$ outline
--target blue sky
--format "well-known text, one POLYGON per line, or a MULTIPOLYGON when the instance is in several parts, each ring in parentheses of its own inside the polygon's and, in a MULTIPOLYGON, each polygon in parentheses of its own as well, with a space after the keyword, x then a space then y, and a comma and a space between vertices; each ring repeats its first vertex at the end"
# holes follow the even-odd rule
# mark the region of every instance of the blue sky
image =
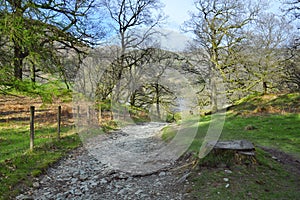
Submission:
POLYGON ((161 0, 162 3, 165 4, 165 9, 164 7, 165 14, 169 16, 168 22, 168 26, 173 29, 178 29, 183 22, 189 19, 189 14, 187 13, 191 10, 193 10, 194 6, 193 0, 161 0))
MULTIPOLYGON (((165 14, 169 16, 168 23, 168 28, 175 29, 179 30, 180 25, 181 25, 187 20, 190 18, 189 14, 189 11, 195 11, 194 0, 161 0, 161 1, 165 6, 164 10, 165 14)), ((269 2, 272 11, 275 12, 279 10, 280 0, 258 0, 261 2, 269 2)))
MULTIPOLYGON (((187 41, 190 36, 189 34, 184 34, 181 32, 180 25, 181 27, 185 20, 186 21, 190 19, 189 11, 190 12, 195 10, 194 0, 161 0, 161 1, 165 6, 164 11, 167 16, 168 16, 168 20, 166 24, 166 33, 168 32, 167 30, 171 30, 169 37, 165 38, 162 42, 162 46, 169 46, 167 47, 173 50, 176 49, 180 49, 180 50, 184 49, 185 45, 187 41)), ((270 10, 271 11, 276 13, 279 14, 280 10, 279 8, 280 4, 280 0, 259 0, 257 1, 264 2, 269 2, 270 10)))

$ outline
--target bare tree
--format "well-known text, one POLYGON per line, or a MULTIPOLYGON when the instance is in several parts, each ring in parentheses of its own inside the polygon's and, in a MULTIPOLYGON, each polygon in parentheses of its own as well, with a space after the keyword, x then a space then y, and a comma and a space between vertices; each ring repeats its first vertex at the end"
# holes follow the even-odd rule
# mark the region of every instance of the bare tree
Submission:
MULTIPOLYGON (((115 96, 116 100, 119 99, 120 85, 120 81, 123 77, 124 69, 129 67, 128 63, 126 63, 126 58, 128 54, 128 51, 135 49, 147 49, 148 47, 153 45, 153 35, 158 34, 157 27, 164 21, 164 17, 161 13, 162 4, 157 0, 104 0, 103 2, 109 13, 112 20, 112 26, 117 34, 120 46, 120 51, 117 56, 113 68, 115 74, 116 74, 115 78, 117 83, 116 88, 116 94, 115 96)), ((146 54, 140 54, 142 56, 146 54)))
POLYGON ((236 49, 234 49, 245 37, 243 33, 243 28, 253 20, 258 12, 258 7, 250 2, 246 3, 244 1, 234 0, 199 0, 195 2, 197 12, 192 14, 190 20, 185 23, 185 27, 187 31, 191 31, 195 35, 193 43, 194 48, 200 49, 200 53, 202 54, 201 59, 206 60, 210 75, 210 79, 212 110, 213 112, 218 110, 217 96, 217 83, 220 78, 224 81, 228 81, 227 70, 234 64, 227 61, 227 57, 236 49))
POLYGON ((140 80, 140 87, 135 91, 131 97, 131 105, 133 102, 145 106, 148 110, 153 105, 155 105, 157 117, 159 119, 161 119, 161 107, 163 106, 167 108, 174 104, 174 100, 176 99, 175 94, 174 88, 172 88, 172 83, 163 79, 166 79, 165 75, 171 70, 175 70, 176 61, 177 57, 177 54, 159 49, 153 49, 150 59, 143 71, 144 74, 140 80))
POLYGON ((286 89, 286 88, 291 91, 300 91, 300 53, 299 46, 292 43, 292 44, 287 47, 289 48, 286 48, 285 55, 284 67, 284 71, 285 75, 283 80, 282 81, 282 89, 286 89))
POLYGON ((300 1, 298 0, 286 0, 284 1, 283 2, 284 6, 285 5, 283 9, 282 10, 287 14, 293 15, 292 16, 294 21, 295 20, 299 20, 300 18, 300 1))
POLYGON ((293 40, 290 44, 288 48, 285 65, 286 80, 284 82, 288 87, 290 90, 295 91, 299 91, 300 89, 300 69, 299 64, 300 60, 299 53, 300 41, 299 34, 300 28, 299 24, 300 16, 300 1, 298 0, 287 0, 283 1, 283 7, 284 15, 287 15, 291 17, 291 22, 295 25, 297 30, 295 36, 293 40))
POLYGON ((284 54, 289 38, 290 40, 291 27, 285 19, 269 13, 270 14, 261 14, 258 20, 256 20, 256 24, 253 29, 249 35, 248 45, 245 44, 246 48, 248 48, 246 57, 242 58, 243 59, 248 58, 248 62, 245 66, 249 75, 251 75, 250 80, 253 82, 247 87, 255 87, 255 89, 265 94, 269 91, 276 90, 281 82, 283 75, 285 57, 284 54))

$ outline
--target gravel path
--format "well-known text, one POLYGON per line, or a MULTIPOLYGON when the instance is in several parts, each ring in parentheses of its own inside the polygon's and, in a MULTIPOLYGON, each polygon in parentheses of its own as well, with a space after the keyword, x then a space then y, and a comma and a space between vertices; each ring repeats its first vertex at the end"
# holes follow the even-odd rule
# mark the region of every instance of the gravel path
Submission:
POLYGON ((190 186, 186 178, 190 173, 183 168, 180 170, 173 170, 180 168, 174 157, 170 154, 158 155, 165 144, 156 136, 160 129, 166 125, 162 123, 149 123, 142 125, 135 125, 129 126, 120 131, 94 137, 85 141, 84 146, 75 150, 68 156, 62 160, 55 166, 49 169, 46 174, 36 179, 32 187, 23 194, 18 196, 17 199, 99 199, 107 200, 120 199, 155 199, 159 200, 180 199, 190 199, 187 192, 190 186))

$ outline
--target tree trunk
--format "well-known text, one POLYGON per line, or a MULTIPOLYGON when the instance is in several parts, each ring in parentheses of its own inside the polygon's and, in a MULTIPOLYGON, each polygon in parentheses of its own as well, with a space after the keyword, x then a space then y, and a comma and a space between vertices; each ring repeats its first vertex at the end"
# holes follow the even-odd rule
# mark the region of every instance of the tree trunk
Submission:
POLYGON ((31 75, 31 80, 34 84, 36 81, 36 68, 34 62, 32 62, 31 75))
POLYGON ((213 66, 211 69, 210 88, 211 86, 211 112, 214 113, 218 111, 218 102, 217 95, 218 97, 217 91, 218 93, 217 88, 217 75, 216 70, 213 66))
POLYGON ((14 51, 14 77, 19 80, 22 80, 22 76, 23 70, 22 71, 23 60, 23 56, 21 51, 21 47, 19 45, 15 44, 14 51))
POLYGON ((263 83, 263 94, 267 94, 267 91, 268 87, 266 82, 264 80, 263 83))
POLYGON ((213 113, 217 112, 218 108, 217 99, 217 89, 215 77, 211 77, 211 109, 212 113, 213 113))
POLYGON ((125 68, 124 64, 125 62, 124 58, 125 59, 126 44, 125 43, 125 33, 122 31, 120 31, 121 39, 121 48, 120 57, 116 67, 114 70, 116 70, 116 75, 118 75, 114 78, 116 78, 115 82, 116 81, 114 100, 115 102, 119 102, 120 98, 121 88, 121 82, 123 74, 123 69, 125 68))
POLYGON ((131 106, 135 106, 136 95, 136 91, 134 91, 130 97, 130 104, 131 106))
MULTIPOLYGON (((28 54, 27 50, 23 52, 22 45, 21 45, 16 32, 14 34, 15 30, 13 30, 12 41, 13 39, 14 47, 14 62, 13 60, 14 68, 14 77, 19 80, 22 80, 23 69, 22 71, 23 60, 28 54)), ((23 14, 22 5, 22 1, 20 0, 17 0, 13 1, 9 1, 9 3, 13 6, 11 7, 15 10, 14 14, 14 18, 15 16, 16 20, 20 20, 21 19, 23 14)))
POLYGON ((157 83, 155 84, 156 94, 156 107, 158 119, 161 119, 160 109, 160 105, 159 92, 159 84, 157 83))

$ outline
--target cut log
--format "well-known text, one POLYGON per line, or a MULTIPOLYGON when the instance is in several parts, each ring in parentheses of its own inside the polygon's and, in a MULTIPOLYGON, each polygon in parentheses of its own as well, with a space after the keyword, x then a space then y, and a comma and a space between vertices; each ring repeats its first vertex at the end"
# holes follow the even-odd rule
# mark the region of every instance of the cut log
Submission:
POLYGON ((213 149, 231 150, 244 151, 254 151, 255 149, 254 145, 250 142, 246 140, 235 140, 231 141, 211 141, 207 143, 208 148, 209 147, 213 147, 213 149))
POLYGON ((230 161, 230 156, 228 157, 228 155, 232 154, 232 159, 233 159, 235 163, 240 164, 248 164, 246 163, 254 164, 256 163, 255 152, 255 148, 253 144, 249 141, 245 140, 235 140, 231 141, 210 141, 205 145, 210 149, 212 149, 212 155, 217 158, 221 158, 218 160, 222 160, 222 156, 224 159, 229 159, 230 161))

